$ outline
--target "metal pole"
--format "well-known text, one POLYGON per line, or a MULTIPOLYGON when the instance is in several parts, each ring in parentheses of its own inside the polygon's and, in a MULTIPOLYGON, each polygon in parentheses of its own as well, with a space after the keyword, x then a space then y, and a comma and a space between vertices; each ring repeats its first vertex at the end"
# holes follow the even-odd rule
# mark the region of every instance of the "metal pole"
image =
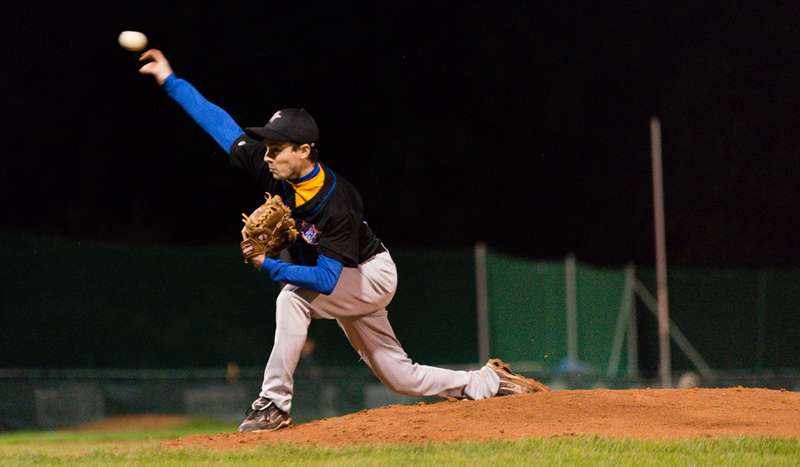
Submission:
POLYGON ((490 339, 489 306, 488 291, 488 278, 486 254, 487 250, 485 243, 480 242, 475 245, 476 294, 477 300, 478 347, 479 353, 479 362, 485 364, 490 358, 490 339))
POLYGON ((671 388, 671 375, 668 302, 667 285, 667 276, 663 185, 661 138, 661 132, 660 121, 658 117, 653 117, 650 122, 652 159, 656 250, 657 298, 659 346, 659 373, 661 388, 671 388))

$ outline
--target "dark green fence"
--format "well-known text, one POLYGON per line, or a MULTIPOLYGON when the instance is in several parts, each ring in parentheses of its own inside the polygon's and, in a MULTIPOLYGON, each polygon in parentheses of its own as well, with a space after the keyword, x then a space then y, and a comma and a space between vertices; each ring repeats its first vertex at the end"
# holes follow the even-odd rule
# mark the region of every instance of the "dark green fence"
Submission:
MULTIPOLYGON (((800 270, 721 271, 717 270, 672 270, 668 272, 669 308, 671 318, 710 366, 716 370, 753 369, 800 368, 800 270)), ((637 274, 653 291, 655 282, 653 270, 643 270, 637 274)), ((675 352, 677 358, 674 363, 679 366, 688 366, 681 353, 675 352)))
MULTIPOLYGON (((0 278, 0 333, 0 367, 73 368, 221 368, 234 361, 241 366, 264 366, 269 355, 275 328, 274 305, 279 286, 242 260, 238 244, 198 247, 136 246, 0 233, 0 258, 4 266, 0 278)), ((476 355, 474 272, 472 254, 468 251, 441 251, 433 253, 404 252, 394 254, 400 273, 398 292, 388 311, 396 333, 411 358, 422 363, 472 363, 476 355)), ((333 320, 314 320, 308 333, 317 345, 313 358, 321 365, 359 365, 359 358, 333 320)))
MULTIPOLYGON (((494 355, 512 362, 529 362, 533 369, 546 372, 561 371, 606 372, 611 354, 618 317, 625 290, 625 271, 601 269, 574 263, 574 268, 568 268, 569 262, 532 262, 490 253, 487 258, 488 286, 490 303, 491 343, 490 347, 494 355), (574 318, 569 318, 569 309, 574 309, 574 318), (574 302, 568 307, 569 299, 574 302)), ((620 369, 624 367, 627 358, 620 356, 620 369)))
MULTIPOLYGON (((260 367, 266 362, 272 343, 277 285, 242 261, 237 244, 199 247, 136 246, 0 233, 0 258, 5 266, 0 274, 0 368, 223 368, 231 361, 243 367, 260 367)), ((510 361, 532 363, 531 370, 559 371, 569 357, 577 356, 577 363, 605 374, 613 356, 626 289, 625 272, 575 264, 573 277, 575 322, 570 337, 567 263, 527 261, 489 252, 487 262, 491 354, 510 361)), ((800 368, 800 270, 724 271, 670 270, 669 279, 671 320, 713 369, 800 368)), ((400 273, 398 292, 388 311, 396 333, 412 360, 426 364, 470 364, 478 361, 474 252, 469 250, 445 251, 392 251, 400 273)), ((314 320, 308 333, 317 345, 313 360, 320 365, 358 365, 358 358, 334 321, 314 320)), ((622 342, 639 347, 639 366, 652 366, 656 335, 651 311, 637 300, 638 337, 628 333, 622 342)), ((653 270, 639 268, 635 275, 653 291, 653 270)), ((693 364, 675 347, 674 368, 690 368, 693 364)), ((624 372, 627 353, 616 347, 620 372, 624 372)))

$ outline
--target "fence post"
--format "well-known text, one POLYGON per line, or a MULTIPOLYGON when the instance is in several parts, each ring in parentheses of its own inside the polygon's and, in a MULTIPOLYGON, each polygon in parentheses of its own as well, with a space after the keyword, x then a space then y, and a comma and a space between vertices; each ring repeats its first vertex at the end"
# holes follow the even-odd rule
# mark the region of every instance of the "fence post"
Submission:
POLYGON ((490 358, 491 347, 490 336, 489 309, 488 286, 487 255, 487 248, 485 243, 480 242, 475 245, 476 296, 478 336, 479 363, 486 363, 490 358))
MULTIPOLYGON (((617 376, 619 365, 621 358, 623 341, 626 336, 626 328, 628 337, 628 375, 630 376, 632 372, 631 367, 631 357, 637 357, 636 351, 631 342, 633 338, 635 346, 635 336, 631 337, 631 332, 635 333, 635 320, 633 326, 631 326, 633 304, 634 302, 634 292, 635 270, 633 265, 629 264, 625 269, 625 277, 622 296, 614 334, 606 376, 611 377, 617 376)), ((633 365, 639 365, 635 361, 633 365)))
POLYGON ((566 308, 567 346, 567 357, 569 362, 575 364, 579 361, 578 348, 578 323, 577 300, 576 260, 575 255, 571 254, 566 257, 565 264, 566 308))
POLYGON ((638 327, 636 310, 635 289, 636 274, 634 265, 630 264, 626 269, 626 284, 630 279, 631 289, 631 299, 629 311, 627 336, 628 350, 628 365, 627 376, 632 379, 639 377, 638 364, 638 327))

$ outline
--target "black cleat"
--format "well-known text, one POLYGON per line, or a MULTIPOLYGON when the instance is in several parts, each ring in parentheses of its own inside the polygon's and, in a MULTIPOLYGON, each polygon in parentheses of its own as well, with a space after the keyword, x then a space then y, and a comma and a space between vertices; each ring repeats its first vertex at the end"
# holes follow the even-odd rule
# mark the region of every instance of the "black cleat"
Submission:
POLYGON ((273 402, 265 398, 261 397, 251 404, 251 411, 247 417, 238 428, 237 432, 245 432, 272 431, 287 427, 291 425, 291 419, 289 414, 277 408, 273 402))

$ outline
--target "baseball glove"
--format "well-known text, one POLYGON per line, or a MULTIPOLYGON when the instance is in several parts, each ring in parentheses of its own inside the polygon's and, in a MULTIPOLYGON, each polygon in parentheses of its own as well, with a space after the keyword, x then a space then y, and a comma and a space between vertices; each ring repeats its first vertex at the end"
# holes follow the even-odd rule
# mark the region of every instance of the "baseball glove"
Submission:
POLYGON ((268 257, 276 255, 280 251, 294 243, 298 234, 294 220, 290 216, 291 211, 283 202, 282 198, 278 195, 272 196, 266 192, 265 197, 266 201, 249 216, 243 213, 245 227, 243 231, 244 240, 240 243, 245 262, 248 262, 252 257, 264 254, 268 257))

